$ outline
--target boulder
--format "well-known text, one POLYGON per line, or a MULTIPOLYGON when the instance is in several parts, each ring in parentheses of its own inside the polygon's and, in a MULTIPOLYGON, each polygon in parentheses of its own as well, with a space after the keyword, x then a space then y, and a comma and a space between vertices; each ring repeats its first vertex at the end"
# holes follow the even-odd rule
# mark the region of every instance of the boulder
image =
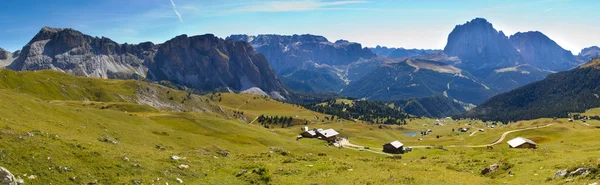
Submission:
POLYGON ((587 175, 589 173, 589 169, 581 168, 580 168, 576 169, 576 170, 569 173, 570 176, 576 176, 587 175))
POLYGON ((567 175, 568 171, 567 173, 567 170, 563 170, 565 169, 561 170, 558 171, 558 173, 557 171, 553 177, 553 179, 561 178, 567 175))
POLYGON ((496 163, 489 166, 490 167, 484 168, 481 172, 481 174, 484 175, 491 173, 495 171, 500 168, 499 164, 496 163))
POLYGON ((17 180, 13 174, 5 168, 4 167, 0 167, 0 185, 18 185, 17 180))

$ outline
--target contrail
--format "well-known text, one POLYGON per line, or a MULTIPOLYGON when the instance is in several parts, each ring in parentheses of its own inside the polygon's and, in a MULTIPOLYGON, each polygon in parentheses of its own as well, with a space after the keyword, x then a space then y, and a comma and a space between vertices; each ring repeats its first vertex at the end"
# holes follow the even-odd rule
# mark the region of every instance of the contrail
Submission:
POLYGON ((182 17, 178 11, 177 12, 176 6, 173 0, 170 0, 170 1, 172 5, 173 11, 175 12, 179 19, 182 24, 183 22, 183 21, 182 17))

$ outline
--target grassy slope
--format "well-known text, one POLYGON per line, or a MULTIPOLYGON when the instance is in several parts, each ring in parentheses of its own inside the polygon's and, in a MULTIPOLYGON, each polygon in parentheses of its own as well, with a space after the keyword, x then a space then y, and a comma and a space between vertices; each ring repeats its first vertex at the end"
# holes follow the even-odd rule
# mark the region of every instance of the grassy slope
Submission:
MULTIPOLYGON (((49 75, 54 84, 73 85, 67 96, 59 89, 47 95, 38 87, 20 88, 16 85, 0 86, 0 161, 0 166, 6 167, 18 176, 35 174, 37 179, 25 179, 28 184, 83 184, 97 180, 102 184, 132 184, 137 180, 147 184, 173 184, 179 177, 187 184, 240 184, 257 183, 292 184, 498 184, 506 182, 510 184, 556 184, 565 180, 545 181, 559 169, 589 161, 591 156, 599 156, 600 150, 593 136, 599 134, 600 130, 575 122, 569 123, 562 119, 547 128, 510 134, 507 139, 520 135, 532 138, 541 144, 539 150, 519 150, 509 149, 504 142, 490 150, 482 148, 417 149, 410 153, 402 155, 403 159, 392 159, 374 153, 328 147, 322 141, 307 139, 295 140, 295 136, 299 131, 300 125, 289 128, 264 129, 256 124, 249 124, 229 116, 232 110, 244 111, 249 119, 261 114, 287 116, 309 119, 322 115, 299 107, 250 95, 221 94, 222 101, 212 101, 193 106, 209 109, 212 113, 174 112, 136 104, 124 97, 132 97, 141 92, 125 85, 136 81, 120 81, 92 79, 92 85, 86 87, 86 79, 50 72, 27 72, 24 78, 34 78, 22 83, 29 84, 49 75), (490 164, 499 162, 515 165, 509 169, 500 171, 490 176, 479 176, 479 171, 490 164), (104 89, 106 99, 90 96, 97 89, 104 89), (278 147, 289 152, 284 155, 277 151, 269 152, 269 147, 278 147), (115 144, 99 141, 106 136, 120 143, 115 144), (168 158, 173 154, 186 158, 177 162, 168 158), (228 150, 232 154, 226 157, 219 155, 220 150, 228 150), (185 163, 191 167, 183 170, 176 167, 185 163), (256 169, 267 169, 261 173, 252 173, 256 169), (249 172, 239 176, 236 175, 244 169, 249 172), (218 113, 218 106, 222 107, 225 113, 218 113), (24 132, 34 133, 33 137, 26 136, 24 132), (512 171, 515 175, 510 177, 506 171, 512 171), (67 79, 53 79, 54 75, 67 79), (43 77, 28 77, 39 74, 43 77), (85 89, 96 89, 90 92, 85 89)), ((492 129, 471 136, 467 133, 452 133, 451 129, 471 122, 474 129, 485 127, 482 123, 471 121, 448 122, 443 126, 433 126, 434 119, 417 119, 402 127, 381 130, 375 125, 350 122, 316 122, 309 127, 337 128, 343 136, 350 137, 351 142, 376 148, 389 141, 398 139, 409 146, 430 145, 484 144, 492 142, 507 130, 546 124, 553 121, 546 119, 521 122, 492 129), (433 129, 433 134, 422 137, 424 141, 417 141, 417 137, 403 136, 405 132, 419 131, 426 128, 433 129), (434 135, 443 135, 439 140, 434 135)), ((573 183, 582 184, 595 182, 589 179, 578 179, 573 183)), ((185 96, 185 92, 170 90, 170 94, 185 96)), ((592 126, 600 125, 598 121, 589 121, 592 126)), ((162 89, 153 85, 141 83, 151 88, 162 89)), ((208 95, 198 99, 211 99, 208 95)), ((0 80, 0 84, 8 83, 0 80)))

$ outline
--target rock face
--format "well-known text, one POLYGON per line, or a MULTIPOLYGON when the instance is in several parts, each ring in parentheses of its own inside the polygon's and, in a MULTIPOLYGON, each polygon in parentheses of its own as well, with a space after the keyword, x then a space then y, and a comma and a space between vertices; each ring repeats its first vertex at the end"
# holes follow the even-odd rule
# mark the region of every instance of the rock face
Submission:
POLYGON ((513 66, 519 63, 520 54, 513 46, 507 36, 502 31, 498 32, 488 21, 482 18, 476 18, 462 25, 457 25, 449 35, 444 51, 449 56, 456 56, 460 58, 461 62, 456 64, 457 67, 470 71, 477 76, 485 75, 487 73, 495 69, 513 66))
POLYGON ((18 185, 17 180, 12 173, 9 172, 6 168, 2 167, 0 167, 0 185, 18 185))
POLYGON ((166 80, 203 90, 212 90, 216 88, 230 88, 241 91, 252 91, 265 95, 269 94, 274 95, 278 93, 285 93, 283 86, 277 77, 275 73, 269 66, 267 59, 261 54, 257 54, 251 46, 245 42, 235 42, 231 40, 223 40, 207 33, 207 35, 189 37, 185 35, 178 36, 160 45, 152 63, 149 66, 154 80, 166 80))
POLYGON ((75 75, 104 78, 130 78, 145 77, 147 69, 143 64, 145 59, 151 57, 155 46, 151 43, 142 43, 137 45, 123 44, 119 44, 105 37, 100 38, 82 34, 81 32, 71 29, 64 29, 45 27, 21 50, 19 57, 8 68, 15 70, 38 70, 51 69, 66 72, 75 75))
POLYGON ((134 79, 145 78, 156 81, 167 80, 179 85, 183 85, 210 92, 216 88, 232 91, 239 91, 264 95, 270 95, 276 98, 283 98, 287 93, 281 83, 263 55, 256 53, 248 43, 242 42, 225 41, 212 35, 193 36, 181 35, 159 45, 148 42, 137 44, 119 44, 107 38, 92 37, 75 30, 45 27, 19 52, 15 52, 18 56, 8 67, 14 70, 43 70, 48 69, 60 71, 75 75, 91 77, 106 78, 134 79))
POLYGON ((600 57, 600 47, 596 46, 592 46, 592 47, 585 48, 578 54, 577 58, 583 62, 587 62, 594 58, 596 58, 600 57))
POLYGON ((519 32, 511 36, 510 35, 510 40, 515 48, 522 54, 522 63, 530 65, 541 69, 555 71, 564 71, 580 65, 580 64, 570 51, 564 49, 555 42, 539 31, 532 31, 528 32, 519 32))
POLYGON ((281 73, 287 70, 293 69, 303 65, 308 62, 316 64, 339 65, 346 65, 356 61, 361 58, 367 59, 376 56, 367 48, 363 48, 361 44, 343 40, 339 40, 333 43, 328 41, 325 37, 321 36, 305 34, 306 35, 260 35, 256 36, 240 35, 231 35, 227 40, 244 41, 249 42, 256 50, 256 51, 265 55, 269 61, 274 70, 281 73))

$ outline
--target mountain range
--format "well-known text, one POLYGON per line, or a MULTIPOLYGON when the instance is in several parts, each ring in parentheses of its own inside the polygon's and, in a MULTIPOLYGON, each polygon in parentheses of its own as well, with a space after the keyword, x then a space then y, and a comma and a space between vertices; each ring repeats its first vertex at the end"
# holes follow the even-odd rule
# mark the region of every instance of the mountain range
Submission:
POLYGON ((108 38, 93 37, 72 29, 66 29, 43 27, 28 44, 24 46, 19 55, 7 68, 18 71, 51 69, 81 76, 104 78, 135 79, 146 79, 156 81, 168 80, 172 83, 191 87, 199 90, 210 91, 219 88, 231 91, 239 91, 271 96, 275 98, 284 99, 287 93, 283 85, 270 67, 265 57, 261 54, 256 53, 248 43, 228 41, 218 38, 211 34, 189 37, 185 35, 178 36, 162 44, 155 44, 148 42, 137 44, 119 44, 108 38))
POLYGON ((306 34, 298 35, 281 35, 269 34, 253 36, 247 35, 232 35, 223 40, 211 34, 195 36, 180 35, 160 44, 145 42, 137 44, 121 44, 105 37, 93 37, 72 29, 43 27, 20 51, 11 52, 0 49, 0 64, 16 71, 52 69, 75 75, 101 78, 138 79, 171 84, 181 87, 188 87, 203 91, 218 91, 241 92, 265 95, 284 100, 294 91, 314 93, 338 93, 344 96, 373 100, 392 101, 415 98, 443 97, 468 109, 484 102, 493 96, 545 78, 549 74, 576 68, 584 61, 600 56, 600 48, 594 46, 583 50, 576 57, 539 31, 521 32, 508 36, 494 28, 492 24, 482 18, 476 18, 454 28, 449 34, 447 44, 443 50, 391 48, 379 46, 372 48, 364 47, 359 43, 342 40, 332 42, 322 36, 306 34))
POLYGON ((255 36, 243 35, 231 35, 227 39, 249 42, 259 53, 263 53, 271 63, 272 68, 280 75, 285 85, 295 90, 307 92, 335 92, 345 96, 378 100, 396 100, 404 98, 444 95, 455 101, 471 106, 479 104, 496 94, 506 92, 532 82, 544 79, 547 75, 557 71, 564 71, 578 66, 583 62, 539 31, 517 33, 509 37, 494 28, 492 24, 482 18, 477 18, 456 26, 449 35, 447 44, 443 50, 391 48, 379 46, 372 48, 362 48, 360 44, 342 40, 330 42, 324 37, 316 35, 259 35, 255 36), (415 67, 399 61, 404 57, 428 67, 415 67), (415 75, 427 80, 416 83, 411 83, 415 75), (459 88, 465 92, 451 92, 459 88))

